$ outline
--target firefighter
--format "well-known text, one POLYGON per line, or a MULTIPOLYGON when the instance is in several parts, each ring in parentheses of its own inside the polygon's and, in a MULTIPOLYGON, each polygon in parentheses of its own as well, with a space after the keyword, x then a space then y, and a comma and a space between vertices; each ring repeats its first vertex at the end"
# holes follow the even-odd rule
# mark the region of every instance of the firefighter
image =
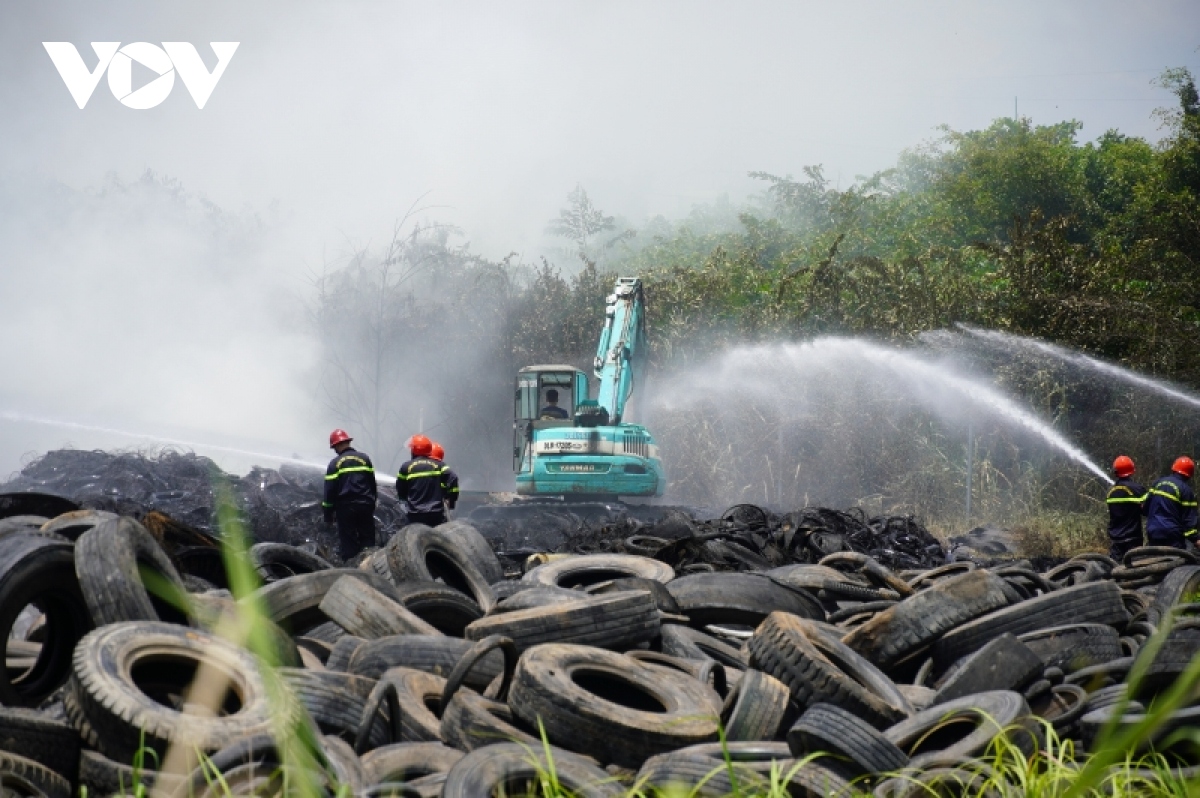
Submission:
POLYGON ((1114 460, 1113 467, 1116 480, 1108 492, 1106 499, 1109 515, 1108 534, 1110 538, 1110 556, 1118 562, 1122 561, 1126 552, 1143 544, 1142 521, 1143 505, 1146 495, 1146 489, 1131 478, 1135 471, 1135 464, 1129 456, 1121 455, 1114 460))
POLYGON ((1190 483, 1195 467, 1193 460, 1182 455, 1173 462, 1171 474, 1156 481, 1149 490, 1145 504, 1147 544, 1153 546, 1168 546, 1181 549, 1189 549, 1194 545, 1197 528, 1197 501, 1190 483))
POLYGON ((418 523, 435 526, 447 520, 447 508, 453 509, 457 501, 459 490, 457 476, 445 465, 432 457, 433 445, 428 437, 418 434, 409 439, 408 444, 412 458, 399 468, 396 485, 397 495, 405 511, 409 524, 418 523))
POLYGON ((344 562, 348 562, 365 548, 376 543, 374 516, 377 494, 377 488, 373 465, 369 457, 351 447, 352 438, 343 429, 336 429, 329 435, 330 446, 336 454, 327 467, 323 505, 324 522, 332 524, 336 518, 339 540, 339 555, 344 562))

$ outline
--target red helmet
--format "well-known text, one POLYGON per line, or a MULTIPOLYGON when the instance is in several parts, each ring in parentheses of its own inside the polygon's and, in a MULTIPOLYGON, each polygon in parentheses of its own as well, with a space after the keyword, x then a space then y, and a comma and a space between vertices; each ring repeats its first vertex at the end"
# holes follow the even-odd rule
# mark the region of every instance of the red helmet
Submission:
POLYGON ((331 431, 329 438, 329 445, 331 449, 338 444, 344 442, 350 442, 352 439, 345 430, 339 428, 331 431))
POLYGON ((1187 479, 1191 479, 1194 473, 1195 467, 1194 461, 1190 457, 1182 456, 1175 460, 1172 466, 1172 471, 1182 476, 1187 479))
POLYGON ((432 442, 430 456, 435 459, 444 460, 445 456, 444 448, 438 442, 432 442))
POLYGON ((433 445, 431 440, 427 437, 421 434, 415 434, 408 440, 407 445, 413 456, 430 456, 433 445))
POLYGON ((1135 465, 1133 460, 1129 456, 1121 455, 1116 458, 1113 463, 1113 470, 1117 477, 1122 478, 1131 476, 1135 471, 1135 465))

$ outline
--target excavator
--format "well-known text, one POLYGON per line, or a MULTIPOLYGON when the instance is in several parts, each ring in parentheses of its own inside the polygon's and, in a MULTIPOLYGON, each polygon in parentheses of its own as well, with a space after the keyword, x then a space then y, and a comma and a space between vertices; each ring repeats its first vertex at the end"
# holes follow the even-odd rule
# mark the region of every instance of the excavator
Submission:
POLYGON ((605 317, 593 365, 599 386, 593 399, 588 377, 582 370, 566 365, 535 365, 520 369, 516 377, 513 461, 518 496, 560 498, 569 501, 602 501, 625 497, 661 497, 667 479, 653 438, 645 427, 626 419, 631 393, 643 381, 646 354, 645 297, 640 278, 618 278, 613 293, 606 298, 605 317))

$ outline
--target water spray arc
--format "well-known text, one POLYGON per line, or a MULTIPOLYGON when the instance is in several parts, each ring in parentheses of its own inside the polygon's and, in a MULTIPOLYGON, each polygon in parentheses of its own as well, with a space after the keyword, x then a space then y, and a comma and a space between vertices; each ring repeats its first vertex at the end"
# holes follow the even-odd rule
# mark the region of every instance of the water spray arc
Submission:
POLYGON ((1043 341, 999 331, 981 329, 962 324, 956 324, 957 328, 977 339, 995 346, 1006 347, 1016 347, 1050 356, 1062 361, 1149 390, 1155 394, 1181 402, 1189 406, 1200 408, 1200 398, 1183 390, 1133 371, 1063 347, 1043 341))
POLYGON ((821 338, 810 342, 736 347, 698 371, 685 376, 675 388, 666 392, 673 400, 662 402, 666 409, 740 390, 778 390, 778 381, 789 379, 819 379, 822 374, 837 374, 852 364, 865 365, 888 373, 905 386, 914 400, 935 413, 946 416, 951 407, 966 409, 975 420, 987 415, 1031 434, 1107 483, 1112 481, 1108 474, 1080 449, 1047 423, 1000 391, 909 352, 856 339, 842 338, 821 338))

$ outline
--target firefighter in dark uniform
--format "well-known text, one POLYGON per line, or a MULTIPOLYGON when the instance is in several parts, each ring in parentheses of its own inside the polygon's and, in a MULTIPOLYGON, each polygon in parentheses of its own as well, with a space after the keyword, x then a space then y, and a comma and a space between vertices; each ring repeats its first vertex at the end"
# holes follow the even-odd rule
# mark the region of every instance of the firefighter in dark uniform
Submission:
POLYGON ((1181 549, 1190 549, 1194 545, 1197 532, 1197 500, 1190 483, 1195 467, 1193 460, 1187 457, 1179 457, 1174 462, 1171 474, 1156 481, 1149 489, 1145 505, 1147 544, 1153 546, 1168 546, 1181 549))
POLYGON ((1143 505, 1146 495, 1146 489, 1131 478, 1136 469, 1133 460, 1127 456, 1121 455, 1114 460, 1113 467, 1116 480, 1108 492, 1106 502, 1109 514, 1108 534, 1110 538, 1110 556, 1119 563, 1123 560, 1125 553, 1132 549, 1143 545, 1142 521, 1143 505))
POLYGON ((459 493, 458 477, 451 469, 432 457, 433 443, 428 437, 418 434, 411 437, 408 443, 412 458, 401 466, 397 475, 396 490, 409 524, 418 523, 434 526, 447 521, 446 511, 455 507, 459 493))
POLYGON ((373 465, 369 457, 351 447, 351 438, 343 429, 335 429, 330 436, 330 446, 336 454, 327 467, 323 505, 324 521, 331 524, 336 518, 339 540, 339 555, 345 563, 376 541, 374 515, 377 497, 377 488, 373 465))

